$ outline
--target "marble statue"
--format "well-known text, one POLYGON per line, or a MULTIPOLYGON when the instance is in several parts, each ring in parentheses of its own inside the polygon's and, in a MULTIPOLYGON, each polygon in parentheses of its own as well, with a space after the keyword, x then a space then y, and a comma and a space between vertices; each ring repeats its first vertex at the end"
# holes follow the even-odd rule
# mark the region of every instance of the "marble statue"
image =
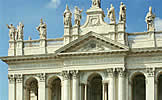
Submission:
POLYGON ((23 40, 23 32, 24 24, 20 22, 18 26, 17 24, 17 30, 18 40, 23 40))
POLYGON ((39 30, 40 35, 40 39, 46 39, 47 29, 46 23, 43 22, 43 19, 41 19, 40 22, 40 24, 37 28, 38 32, 39 30))
POLYGON ((99 9, 101 5, 100 0, 92 0, 92 7, 99 7, 99 9))
POLYGON ((66 4, 66 8, 64 12, 64 25, 67 26, 71 26, 71 18, 72 14, 69 9, 67 5, 66 4))
POLYGON ((155 28, 154 24, 154 20, 156 16, 152 13, 152 7, 149 7, 149 11, 146 16, 145 20, 147 24, 147 30, 151 31, 152 29, 152 32, 155 28))
POLYGON ((107 7, 108 14, 107 15, 110 20, 110 23, 115 23, 116 22, 115 13, 115 9, 111 3, 111 6, 110 11, 107 7))
POLYGON ((10 40, 15 40, 16 29, 13 25, 13 24, 8 25, 7 23, 7 26, 9 30, 9 34, 10 40))
POLYGON ((77 6, 75 6, 74 17, 75 21, 75 25, 79 25, 80 27, 80 21, 82 17, 81 14, 83 10, 79 10, 77 6))
POLYGON ((119 22, 126 22, 126 6, 122 3, 124 2, 121 2, 119 15, 119 22))

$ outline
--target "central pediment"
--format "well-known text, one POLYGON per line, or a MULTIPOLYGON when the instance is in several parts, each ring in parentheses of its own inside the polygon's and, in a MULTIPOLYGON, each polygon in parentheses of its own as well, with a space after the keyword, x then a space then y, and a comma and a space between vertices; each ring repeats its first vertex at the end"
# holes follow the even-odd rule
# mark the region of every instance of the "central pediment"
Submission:
POLYGON ((115 41, 103 36, 97 34, 93 32, 90 32, 82 36, 76 40, 73 41, 66 45, 55 51, 57 53, 63 53, 78 52, 102 52, 100 51, 104 52, 108 52, 117 51, 123 50, 127 51, 129 49, 128 46, 127 46, 115 41))

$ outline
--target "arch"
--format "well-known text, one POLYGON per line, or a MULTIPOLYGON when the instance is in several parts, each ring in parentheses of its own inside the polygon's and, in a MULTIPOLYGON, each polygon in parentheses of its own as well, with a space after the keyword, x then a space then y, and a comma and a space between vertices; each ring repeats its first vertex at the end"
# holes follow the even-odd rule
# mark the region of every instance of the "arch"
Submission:
POLYGON ((156 83, 157 89, 156 91, 157 93, 156 97, 157 95, 157 100, 161 100, 162 98, 162 70, 161 70, 157 72, 155 77, 157 78, 155 78, 157 85, 156 83))
POLYGON ((34 77, 30 77, 26 79, 25 82, 25 100, 38 100, 38 80, 34 77))
POLYGON ((103 81, 104 79, 105 81, 106 77, 104 72, 96 71, 95 72, 91 72, 85 73, 82 75, 81 76, 81 83, 86 84, 87 84, 88 81, 87 81, 90 76, 96 74, 100 75, 102 78, 103 81))
POLYGON ((61 81, 62 83, 62 79, 63 80, 61 76, 57 75, 50 75, 47 77, 47 81, 46 81, 48 85, 49 85, 51 81, 57 79, 58 77, 61 81))
POLYGON ((47 81, 48 87, 48 100, 61 100, 61 81, 60 77, 59 77, 55 75, 51 75, 48 79, 47 81))
POLYGON ((140 99, 141 100, 145 100, 146 98, 146 80, 145 82, 146 77, 144 73, 140 71, 136 71, 138 72, 134 72, 131 76, 130 79, 131 77, 132 88, 131 86, 132 90, 131 93, 132 91, 132 100, 136 100, 140 99))
POLYGON ((143 74, 145 77, 146 79, 147 76, 145 72, 143 71, 136 71, 132 72, 129 76, 129 81, 132 82, 132 80, 136 75, 143 74))
POLYGON ((89 93, 88 98, 90 100, 102 100, 103 96, 102 98, 102 76, 101 75, 97 73, 94 73, 89 76, 87 82, 88 80, 88 95, 89 93))

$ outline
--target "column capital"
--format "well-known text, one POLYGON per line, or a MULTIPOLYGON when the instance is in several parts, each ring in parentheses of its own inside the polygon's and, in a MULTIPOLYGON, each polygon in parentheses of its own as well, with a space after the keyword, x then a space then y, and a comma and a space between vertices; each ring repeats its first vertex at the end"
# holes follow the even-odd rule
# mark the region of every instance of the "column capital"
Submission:
POLYGON ((38 78, 39 76, 40 82, 45 82, 46 76, 46 74, 45 73, 41 73, 37 74, 38 78))
POLYGON ((126 68, 117 68, 118 76, 121 77, 125 77, 126 76, 125 69, 126 68))
POLYGON ((18 83, 22 83, 23 81, 23 75, 21 74, 15 74, 16 82, 18 83))
POLYGON ((79 71, 77 70, 73 70, 69 72, 71 73, 73 78, 75 79, 79 77, 79 71))
POLYGON ((146 68, 146 72, 148 77, 154 77, 155 72, 155 68, 146 68))
POLYGON ((62 75, 64 79, 65 80, 69 80, 70 78, 70 71, 62 71, 62 75))
POLYGON ((8 74, 8 75, 9 84, 10 83, 13 84, 11 83, 15 83, 15 78, 14 74, 8 74))
POLYGON ((115 68, 110 68, 106 70, 107 72, 108 77, 114 77, 115 73, 115 68))

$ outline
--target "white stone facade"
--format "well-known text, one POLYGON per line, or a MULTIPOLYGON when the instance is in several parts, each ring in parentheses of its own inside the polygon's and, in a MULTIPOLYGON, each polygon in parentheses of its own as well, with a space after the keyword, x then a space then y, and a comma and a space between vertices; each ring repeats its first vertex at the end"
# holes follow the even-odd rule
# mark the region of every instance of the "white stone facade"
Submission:
MULTIPOLYGON (((102 100, 140 100, 161 100, 162 90, 160 83, 162 80, 161 76, 162 70, 162 31, 155 31, 153 23, 155 22, 147 23, 149 27, 147 32, 131 33, 126 33, 125 28, 126 20, 125 11, 122 11, 122 7, 127 7, 121 2, 120 19, 119 23, 113 22, 109 24, 104 21, 105 14, 100 6, 100 0, 92 0, 92 7, 87 10, 87 19, 84 25, 80 25, 80 21, 81 15, 79 15, 79 19, 75 19, 77 21, 74 26, 71 23, 71 18, 72 14, 67 5, 64 15, 64 34, 63 38, 51 39, 46 38, 46 25, 41 19, 40 29, 41 25, 45 25, 45 27, 42 26, 43 30, 39 40, 23 40, 23 38, 19 39, 12 37, 9 42, 8 57, 1 57, 2 60, 7 63, 9 67, 8 71, 9 85, 9 100, 102 100)), ((147 14, 148 18, 146 21, 150 21, 150 16, 156 17, 155 16, 147 14)), ((9 34, 15 36, 13 31, 9 34)), ((81 14, 81 10, 79 14, 81 14)))

